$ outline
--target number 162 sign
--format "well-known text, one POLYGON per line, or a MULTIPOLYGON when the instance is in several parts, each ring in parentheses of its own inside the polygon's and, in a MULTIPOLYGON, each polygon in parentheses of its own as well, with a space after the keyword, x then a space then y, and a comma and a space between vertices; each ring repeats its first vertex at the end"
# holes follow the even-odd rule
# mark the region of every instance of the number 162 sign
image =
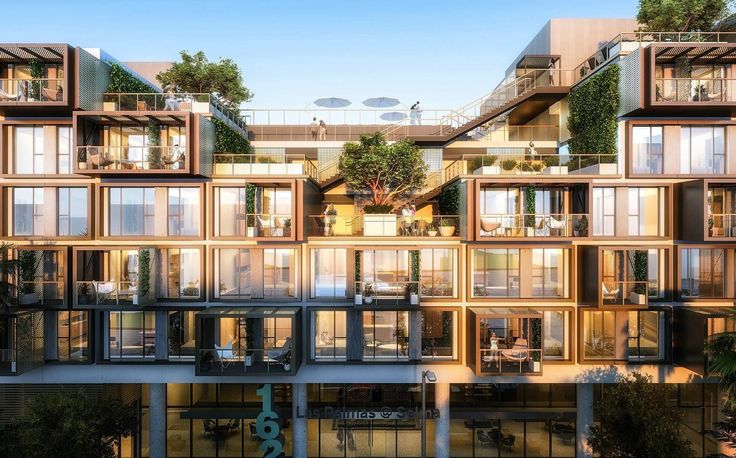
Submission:
POLYGON ((274 411, 272 396, 272 384, 263 384, 256 392, 258 396, 262 398, 262 410, 256 419, 256 434, 262 441, 260 449, 264 454, 264 458, 279 458, 284 456, 283 450, 285 440, 280 428, 280 420, 278 414, 274 411))

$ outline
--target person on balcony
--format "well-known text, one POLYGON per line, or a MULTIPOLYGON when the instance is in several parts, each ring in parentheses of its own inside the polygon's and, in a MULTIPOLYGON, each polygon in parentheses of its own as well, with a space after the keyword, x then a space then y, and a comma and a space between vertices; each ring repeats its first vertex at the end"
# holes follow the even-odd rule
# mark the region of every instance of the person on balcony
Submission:
POLYGON ((329 204, 326 208, 323 213, 324 228, 324 232, 325 236, 334 236, 334 226, 336 223, 336 218, 337 212, 333 204, 329 204))
POLYGON ((418 100, 415 104, 410 107, 410 113, 411 125, 421 125, 421 119, 423 108, 418 100))
POLYGON ((318 133, 319 125, 316 117, 312 117, 314 118, 310 124, 310 132, 312 140, 315 141, 318 139, 318 133))
POLYGON ((326 136, 327 128, 326 123, 322 120, 319 121, 318 132, 318 138, 321 142, 322 141, 326 140, 326 136))
POLYGON ((170 86, 166 93, 165 98, 165 102, 164 111, 179 111, 179 103, 176 99, 175 95, 170 86))

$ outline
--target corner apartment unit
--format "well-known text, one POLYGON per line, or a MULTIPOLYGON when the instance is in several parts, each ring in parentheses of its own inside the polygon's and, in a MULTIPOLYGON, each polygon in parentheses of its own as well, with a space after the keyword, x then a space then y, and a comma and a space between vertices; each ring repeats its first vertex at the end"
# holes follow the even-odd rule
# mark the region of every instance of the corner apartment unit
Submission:
POLYGON ((141 412, 138 432, 121 442, 120 457, 292 456, 297 457, 419 457, 425 435, 428 457, 587 457, 584 438, 601 385, 633 370, 650 374, 657 383, 678 384, 673 406, 685 412, 685 433, 699 457, 719 453, 719 444, 705 432, 719 419, 721 396, 702 349, 709 336, 733 325, 725 317, 736 298, 736 108, 736 34, 634 33, 634 20, 553 20, 549 22, 514 60, 496 89, 459 109, 390 114, 397 109, 230 110, 211 94, 165 94, 136 71, 136 64, 123 65, 101 51, 62 44, 0 44, 0 233, 21 270, 7 279, 9 303, 0 318, 0 397, 22 396, 24 388, 57 389, 59 385, 113 386, 141 412), (424 188, 396 202, 393 214, 365 214, 365 195, 345 185, 337 166, 343 145, 377 131, 390 141, 410 139, 421 147, 428 170, 424 188), (142 85, 139 93, 107 93, 115 67, 142 85), (250 140, 250 154, 218 149, 218 130, 250 140), (255 420, 266 410, 281 434, 265 438, 255 420), (597 102, 608 118, 593 121, 584 110, 597 102), (327 128, 317 135, 310 124, 316 116, 327 128), (401 213, 403 205, 414 205, 416 213, 401 213), (590 147, 593 136, 604 147, 590 147))

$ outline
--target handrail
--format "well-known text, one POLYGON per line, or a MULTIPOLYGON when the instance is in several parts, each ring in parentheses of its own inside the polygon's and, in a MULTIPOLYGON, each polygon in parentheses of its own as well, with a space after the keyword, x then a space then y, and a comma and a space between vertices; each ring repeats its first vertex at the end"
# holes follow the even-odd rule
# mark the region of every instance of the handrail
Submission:
POLYGON ((88 145, 77 147, 77 164, 85 164, 90 170, 113 170, 132 171, 155 170, 183 170, 187 168, 187 146, 120 146, 88 145), (141 159, 132 159, 139 156, 141 159))
POLYGON ((414 305, 419 305, 419 281, 390 281, 390 282, 378 280, 370 281, 361 280, 355 282, 355 293, 363 295, 363 304, 372 304, 375 300, 377 305, 379 301, 392 301, 397 304, 403 301, 407 301, 414 305), (411 299, 415 298, 416 302, 411 299))
POLYGON ((480 372, 484 374, 499 375, 518 373, 520 374, 529 373, 541 372, 541 362, 543 359, 543 349, 539 348, 538 349, 513 346, 509 348, 500 348, 496 349, 484 348, 480 348, 480 360, 479 362, 480 372), (518 366, 518 370, 505 370, 505 368, 518 366), (539 362, 538 371, 535 366, 534 362, 539 362))
POLYGON ((708 217, 709 233, 709 237, 736 237, 736 213, 709 213, 708 217), (717 229, 722 233, 716 234, 717 229))
POLYGON ((64 78, 0 78, 0 102, 35 102, 62 101, 64 93, 64 78))
POLYGON ((657 102, 736 102, 736 98, 732 93, 736 93, 736 90, 730 91, 732 87, 736 89, 736 78, 655 78, 655 97, 657 102))
POLYGON ((242 363, 242 372, 245 373, 249 372, 264 373, 261 368, 265 365, 265 374, 273 371, 272 367, 280 366, 282 370, 278 373, 289 372, 286 367, 291 364, 291 349, 287 349, 277 357, 273 358, 269 356, 269 351, 272 355, 281 350, 278 346, 270 349, 260 348, 200 348, 198 353, 195 358, 201 372, 233 372, 233 369, 227 369, 231 366, 239 371, 242 363), (246 356, 252 356, 252 363, 249 367, 246 363, 246 356), (215 367, 219 365, 219 370, 215 367))
MULTIPOLYGON (((404 106, 388 108, 345 108, 331 109, 327 108, 279 109, 240 109, 241 115, 248 120, 248 126, 303 126, 309 129, 314 122, 324 121, 328 127, 338 125, 390 125, 396 122, 395 120, 387 120, 380 117, 383 115, 396 113, 408 120, 412 111, 404 106)), ((449 109, 431 109, 422 111, 422 121, 430 119, 438 119, 452 111, 449 109)))
POLYGON ((481 237, 527 237, 531 238, 542 237, 587 237, 588 213, 514 213, 510 214, 480 214, 481 237))
POLYGON ((460 215, 432 215, 426 216, 416 215, 412 216, 394 215, 367 215, 353 216, 325 215, 308 215, 309 224, 308 235, 322 237, 378 236, 383 237, 455 237, 459 233, 461 224, 460 215), (372 217, 382 227, 390 227, 389 231, 379 234, 365 234, 363 221, 364 217, 372 217))
POLYGON ((569 174, 585 174, 598 175, 619 173, 600 168, 593 170, 592 166, 603 164, 611 164, 616 165, 618 161, 618 153, 582 153, 578 154, 568 153, 532 153, 528 148, 518 148, 519 152, 501 152, 497 154, 465 154, 459 159, 449 164, 445 169, 445 181, 451 179, 461 174, 501 175, 506 174, 548 174, 552 175, 569 174))
POLYGON ((613 281, 601 281, 601 305, 647 305, 649 293, 649 281, 622 280, 617 280, 613 281))
POLYGON ((247 154, 217 153, 212 156, 216 175, 306 175, 316 180, 318 176, 317 167, 311 159, 307 159, 303 154, 278 153, 268 154, 247 154))
POLYGON ((290 237, 292 233, 292 214, 248 213, 239 213, 235 216, 238 222, 235 236, 246 237, 272 237, 277 238, 290 237))
POLYGON ((21 282, 23 286, 19 289, 19 301, 23 306, 25 301, 24 294, 36 295, 37 300, 26 304, 39 304, 43 305, 50 301, 62 301, 65 295, 64 280, 35 280, 33 281, 23 281, 21 282), (47 294, 47 286, 55 286, 57 289, 55 293, 47 294), (30 285, 33 287, 33 291, 29 293, 24 293, 23 290, 30 285))

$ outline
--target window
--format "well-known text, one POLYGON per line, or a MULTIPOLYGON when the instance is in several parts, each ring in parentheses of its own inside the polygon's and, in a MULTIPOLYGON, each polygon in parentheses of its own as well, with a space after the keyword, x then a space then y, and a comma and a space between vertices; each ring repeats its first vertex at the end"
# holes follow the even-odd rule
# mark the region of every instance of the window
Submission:
POLYGON ((263 318, 263 348, 267 350, 274 349, 291 348, 289 342, 292 338, 292 318, 269 318, 263 318))
POLYGON ((532 249, 532 297, 563 297, 565 284, 564 280, 565 276, 565 267, 566 263, 565 252, 561 249, 532 249))
POLYGON ((60 126, 57 131, 57 169, 59 174, 72 174, 72 164, 77 160, 73 155, 74 148, 73 144, 72 127, 60 126))
POLYGON ((662 230, 663 224, 662 220, 663 200, 663 191, 661 194, 659 188, 628 188, 628 235, 633 236, 653 236, 664 235, 662 230))
POLYGON ((88 203, 87 188, 58 188, 58 236, 83 236, 87 235, 88 229, 88 211, 87 207, 88 203))
POLYGON ((88 317, 89 313, 86 311, 59 311, 57 314, 57 359, 64 362, 77 361, 87 361, 89 357, 89 341, 88 334, 89 328, 88 317))
POLYGON ((43 126, 19 126, 14 129, 15 136, 14 153, 14 170, 16 174, 44 174, 44 130, 43 126))
POLYGON ((168 236, 195 236, 199 235, 200 218, 199 203, 199 188, 168 188, 168 236))
POLYGON ((721 298, 725 296, 725 281, 724 277, 725 267, 725 249, 695 248, 683 248, 680 253, 681 261, 681 296, 686 297, 715 298, 721 298))
POLYGON ((291 249, 263 249, 263 262, 264 298, 296 298, 296 261, 295 250, 291 249))
POLYGON ((724 127, 714 126, 682 126, 681 131, 681 173, 686 174, 721 174, 725 172, 725 136, 724 127))
POLYGON ((251 249, 221 249, 217 250, 217 275, 214 277, 219 280, 216 292, 215 297, 223 299, 250 299, 253 293, 251 274, 252 265, 251 262, 251 249))
POLYGON ((663 312, 653 311, 628 311, 628 326, 629 330, 628 341, 628 360, 637 360, 660 359, 659 347, 660 327, 660 317, 663 312))
POLYGON ((155 359, 155 312, 127 311, 110 311, 109 316, 109 356, 110 360, 131 359, 138 359, 151 360, 155 359))
POLYGON ((312 249, 312 289, 311 298, 346 298, 348 289, 347 280, 347 249, 341 248, 333 249, 329 248, 312 249))
POLYGON ((168 356, 169 360, 190 360, 194 358, 195 354, 195 311, 168 311, 168 356))
POLYGON ((427 360, 457 360, 459 356, 457 351, 458 347, 458 315, 456 311, 438 310, 427 308, 421 310, 422 328, 422 359, 427 360))
POLYGON ((615 188, 609 187, 604 188, 593 188, 593 236, 615 236, 615 188))
POLYGON ((408 326, 408 311, 363 311, 363 360, 408 360, 409 333, 408 326))
POLYGON ((663 143, 662 126, 634 126, 632 130, 633 144, 633 172, 639 174, 661 174, 663 170, 663 143))
POLYGON ((317 361, 322 360, 346 360, 347 356, 346 350, 347 342, 347 312, 343 310, 321 310, 312 312, 312 334, 314 345, 312 352, 312 358, 317 361))
POLYGON ((520 269, 519 264, 519 249, 474 249, 473 254, 473 297, 519 297, 520 293, 519 282, 520 269))
POLYGON ((109 191, 109 236, 129 236, 142 235, 151 236, 155 234, 154 226, 155 220, 155 188, 123 188, 111 187, 109 191))
POLYGON ((434 249, 422 249, 420 255, 421 272, 420 273, 420 293, 422 297, 456 297, 455 281, 456 275, 456 262, 457 250, 450 248, 436 248, 434 249))
POLYGON ((201 299, 200 279, 201 267, 200 254, 200 250, 196 248, 182 248, 180 249, 169 249, 161 250, 164 258, 160 284, 162 287, 162 297, 173 299, 201 299))
POLYGON ((13 235, 18 236, 38 236, 45 235, 43 210, 44 206, 44 188, 13 188, 13 235))
POLYGON ((393 298, 406 296, 408 283, 410 281, 409 268, 409 250, 363 250, 360 257, 362 264, 360 277, 363 282, 372 284, 374 292, 376 297, 388 297, 393 298))
POLYGON ((543 318, 544 354, 544 359, 549 360, 564 360, 569 359, 568 348, 568 317, 569 313, 564 311, 543 311, 543 318))
POLYGON ((215 188, 216 200, 215 210, 216 214, 215 220, 217 225, 216 235, 220 236, 244 236, 246 233, 246 188, 229 188, 222 187, 215 188))
POLYGON ((615 358, 616 326, 615 327, 616 319, 615 312, 611 311, 587 311, 583 312, 584 330, 584 355, 586 359, 611 359, 615 358))

